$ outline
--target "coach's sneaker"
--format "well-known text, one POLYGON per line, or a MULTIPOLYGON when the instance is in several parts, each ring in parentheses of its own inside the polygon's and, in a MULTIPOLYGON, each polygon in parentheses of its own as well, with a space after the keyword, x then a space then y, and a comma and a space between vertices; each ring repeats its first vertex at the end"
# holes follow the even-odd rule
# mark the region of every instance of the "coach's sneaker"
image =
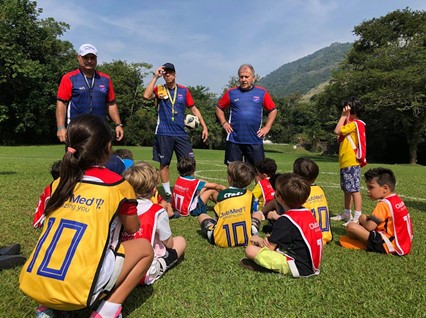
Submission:
POLYGON ((332 220, 335 221, 350 221, 352 218, 351 213, 347 213, 345 212, 343 213, 329 218, 332 220))

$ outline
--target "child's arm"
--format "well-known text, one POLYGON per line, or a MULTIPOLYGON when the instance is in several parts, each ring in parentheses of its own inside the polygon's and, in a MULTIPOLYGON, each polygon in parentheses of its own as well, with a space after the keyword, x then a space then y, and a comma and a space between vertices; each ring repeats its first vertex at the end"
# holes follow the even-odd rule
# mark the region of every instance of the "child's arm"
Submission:
POLYGON ((376 217, 363 214, 359 219, 359 224, 364 227, 364 228, 370 232, 376 229, 378 225, 378 224, 382 223, 382 221, 376 217))
POLYGON ((339 135, 341 134, 341 129, 346 123, 347 119, 350 115, 350 106, 345 106, 343 109, 341 116, 334 130, 334 134, 339 135))
POLYGON ((267 247, 271 250, 274 251, 276 249, 277 245, 278 244, 272 243, 268 240, 268 235, 266 238, 265 236, 264 243, 266 245, 263 245, 267 247))
POLYGON ((226 188, 226 186, 220 184, 208 182, 206 182, 203 187, 203 189, 213 189, 219 191, 225 190, 226 188))

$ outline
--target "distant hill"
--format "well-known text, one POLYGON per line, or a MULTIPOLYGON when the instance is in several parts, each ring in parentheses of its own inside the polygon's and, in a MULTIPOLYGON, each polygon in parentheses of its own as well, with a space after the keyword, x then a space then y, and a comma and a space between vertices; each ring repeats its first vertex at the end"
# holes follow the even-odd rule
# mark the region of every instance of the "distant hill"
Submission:
POLYGON ((297 93, 303 95, 330 79, 332 70, 336 69, 339 63, 343 61, 350 48, 352 47, 352 43, 334 43, 329 46, 319 50, 307 56, 290 63, 285 64, 259 80, 258 84, 266 88, 273 95, 277 97, 282 97, 297 93))

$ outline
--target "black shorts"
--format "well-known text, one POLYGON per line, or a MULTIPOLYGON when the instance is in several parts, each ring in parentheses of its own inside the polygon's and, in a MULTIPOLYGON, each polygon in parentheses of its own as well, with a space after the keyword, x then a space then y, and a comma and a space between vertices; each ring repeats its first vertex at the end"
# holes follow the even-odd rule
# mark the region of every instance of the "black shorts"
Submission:
POLYGON ((179 159, 186 156, 190 157, 194 157, 192 146, 190 140, 188 136, 171 136, 155 135, 153 147, 153 160, 159 162, 163 166, 169 166, 173 155, 173 150, 176 154, 177 159, 179 162, 179 159))
POLYGON ((226 143, 225 158, 224 163, 227 164, 234 161, 244 161, 249 163, 253 166, 255 162, 265 159, 263 144, 256 144, 252 145, 248 144, 238 144, 227 141, 226 143))
POLYGON ((167 252, 165 256, 161 258, 163 258, 165 260, 167 267, 168 268, 174 265, 174 264, 178 259, 177 251, 174 249, 170 248, 166 248, 167 252))
POLYGON ((367 251, 387 254, 387 253, 384 247, 385 242, 384 241, 382 238, 381 234, 376 231, 371 231, 367 242, 367 251))

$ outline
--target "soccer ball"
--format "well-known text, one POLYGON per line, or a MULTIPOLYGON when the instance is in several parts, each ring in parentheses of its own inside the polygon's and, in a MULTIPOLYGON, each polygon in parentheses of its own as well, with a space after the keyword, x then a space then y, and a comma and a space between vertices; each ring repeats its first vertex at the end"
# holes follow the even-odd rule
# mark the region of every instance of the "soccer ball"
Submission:
POLYGON ((195 129, 199 127, 200 123, 198 117, 190 114, 187 114, 184 122, 185 126, 186 127, 190 129, 195 129))

